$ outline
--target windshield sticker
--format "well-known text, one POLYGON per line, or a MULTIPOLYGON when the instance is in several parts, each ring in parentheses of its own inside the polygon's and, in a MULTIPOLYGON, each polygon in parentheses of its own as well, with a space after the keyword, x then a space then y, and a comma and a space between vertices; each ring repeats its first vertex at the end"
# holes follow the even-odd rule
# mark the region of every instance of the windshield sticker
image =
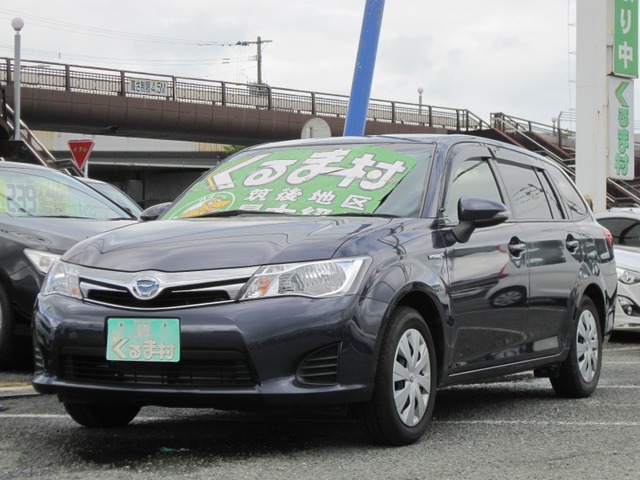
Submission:
POLYGON ((39 216, 69 214, 75 214, 75 208, 72 212, 68 211, 71 206, 64 200, 68 195, 66 186, 61 184, 53 183, 36 182, 26 179, 23 181, 19 180, 11 181, 0 181, 0 190, 1 194, 0 209, 1 210, 11 215, 35 215, 39 216))
POLYGON ((240 158, 232 163, 228 162, 194 185, 164 218, 187 218, 210 213, 234 210, 247 210, 305 215, 326 215, 338 213, 373 213, 384 198, 416 164, 413 157, 379 147, 366 146, 351 148, 337 148, 329 151, 319 152, 306 149, 286 150, 240 158))

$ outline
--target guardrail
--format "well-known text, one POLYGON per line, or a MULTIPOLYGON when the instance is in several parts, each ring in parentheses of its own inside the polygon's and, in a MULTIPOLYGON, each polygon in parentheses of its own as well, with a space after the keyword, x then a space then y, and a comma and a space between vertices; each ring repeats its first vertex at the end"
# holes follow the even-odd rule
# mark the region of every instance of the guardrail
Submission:
MULTIPOLYGON (((515 133, 525 134, 534 133, 549 143, 557 145, 568 151, 575 152, 575 132, 566 129, 562 129, 555 126, 551 127, 545 125, 515 117, 505 115, 501 113, 495 113, 491 115, 492 128, 498 129, 511 136, 515 133)), ((636 205, 640 205, 640 190, 630 182, 620 179, 606 178, 607 186, 616 191, 620 197, 615 197, 607 192, 607 202, 613 204, 622 199, 626 202, 631 202, 636 205)), ((566 160, 562 159, 532 138, 527 137, 542 150, 546 150, 545 155, 557 162, 571 177, 575 179, 575 166, 566 164, 566 160)), ((635 143, 635 158, 640 158, 640 144, 635 143)))
POLYGON ((574 151, 576 146, 575 139, 575 132, 555 126, 551 126, 511 116, 508 116, 501 113, 495 113, 491 115, 491 125, 492 127, 503 131, 508 134, 527 132, 531 132, 536 134, 548 142, 567 150, 574 151))
MULTIPOLYGON (((493 113, 490 120, 492 128, 503 130, 506 134, 529 132, 535 133, 543 138, 548 142, 557 145, 566 150, 575 152, 576 146, 576 139, 575 141, 576 132, 568 129, 557 126, 551 126, 511 116, 508 116, 502 113, 493 113)), ((640 158, 640 143, 634 141, 634 158, 640 158)))
MULTIPOLYGON (((151 98, 159 100, 217 105, 236 108, 260 109, 298 113, 323 117, 346 118, 349 100, 348 96, 273 87, 265 84, 244 84, 204 79, 188 78, 144 72, 127 71, 105 68, 26 60, 21 60, 21 86, 27 87, 135 98, 151 98)), ((368 121, 417 125, 459 131, 472 131, 490 128, 488 124, 468 110, 374 99, 370 99, 367 117, 368 121)), ((14 67, 13 58, 1 58, 4 62, 4 67, 0 69, 0 82, 6 84, 12 81, 14 67)))

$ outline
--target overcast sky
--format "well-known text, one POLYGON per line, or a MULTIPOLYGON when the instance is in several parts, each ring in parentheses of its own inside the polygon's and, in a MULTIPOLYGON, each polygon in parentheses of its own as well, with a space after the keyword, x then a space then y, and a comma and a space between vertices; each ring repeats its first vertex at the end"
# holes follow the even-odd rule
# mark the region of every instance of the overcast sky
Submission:
MULTIPOLYGON (((0 10, 0 57, 13 57, 14 33, 10 20, 18 15, 26 23, 21 33, 22 59, 50 61, 245 83, 257 81, 256 45, 236 46, 237 41, 270 40, 263 45, 262 77, 265 82, 275 87, 349 95, 366 0, 81 0, 22 0, 2 3, 0 10)), ((454 1, 386 0, 371 94, 372 98, 418 103, 418 87, 424 88, 423 103, 436 106, 467 109, 488 122, 490 113, 498 112, 550 125, 551 118, 575 108, 575 0, 458 0, 454 1)))

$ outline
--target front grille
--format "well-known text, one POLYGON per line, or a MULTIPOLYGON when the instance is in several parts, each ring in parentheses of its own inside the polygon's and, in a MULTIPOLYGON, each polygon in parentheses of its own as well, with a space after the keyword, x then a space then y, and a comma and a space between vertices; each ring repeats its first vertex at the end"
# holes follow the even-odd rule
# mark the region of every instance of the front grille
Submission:
POLYGON ((96 269, 83 266, 75 266, 83 299, 88 302, 108 306, 138 310, 161 310, 211 305, 235 300, 242 288, 255 272, 258 267, 247 267, 230 269, 174 272, 147 271, 137 272, 130 272, 96 269), (145 298, 138 289, 138 284, 143 281, 155 283, 155 290, 145 298))
POLYGON ((312 385, 334 385, 338 383, 339 353, 340 344, 336 344, 314 352, 305 358, 299 366, 296 377, 301 383, 312 385))
POLYGON ((129 362, 107 361, 105 349, 93 349, 89 353, 84 348, 82 352, 62 350, 57 375, 60 379, 74 381, 89 381, 98 383, 118 385, 132 384, 146 386, 168 385, 173 386, 208 387, 250 387, 257 384, 246 359, 241 353, 232 351, 181 351, 181 359, 178 363, 160 362, 129 362))
POLYGON ((202 290, 198 291, 179 289, 167 289, 155 298, 147 300, 136 299, 128 290, 124 289, 101 290, 97 289, 87 289, 87 300, 103 304, 116 305, 122 307, 140 309, 157 309, 176 308, 207 304, 217 303, 231 300, 228 293, 222 290, 202 290))

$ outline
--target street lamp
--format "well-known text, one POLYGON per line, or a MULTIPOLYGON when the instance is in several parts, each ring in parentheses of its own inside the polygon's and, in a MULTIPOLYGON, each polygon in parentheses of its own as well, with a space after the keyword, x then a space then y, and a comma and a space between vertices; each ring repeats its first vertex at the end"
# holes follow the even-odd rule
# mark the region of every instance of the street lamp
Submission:
POLYGON ((422 95, 424 91, 425 90, 421 87, 418 87, 417 92, 418 90, 419 98, 419 113, 421 116, 422 112, 422 95))
POLYGON ((20 89, 21 85, 20 42, 21 38, 19 33, 24 26, 24 21, 18 17, 12 19, 11 24, 16 33, 15 32, 14 53, 14 140, 18 141, 21 140, 20 129, 21 129, 20 110, 20 103, 21 93, 20 89))

